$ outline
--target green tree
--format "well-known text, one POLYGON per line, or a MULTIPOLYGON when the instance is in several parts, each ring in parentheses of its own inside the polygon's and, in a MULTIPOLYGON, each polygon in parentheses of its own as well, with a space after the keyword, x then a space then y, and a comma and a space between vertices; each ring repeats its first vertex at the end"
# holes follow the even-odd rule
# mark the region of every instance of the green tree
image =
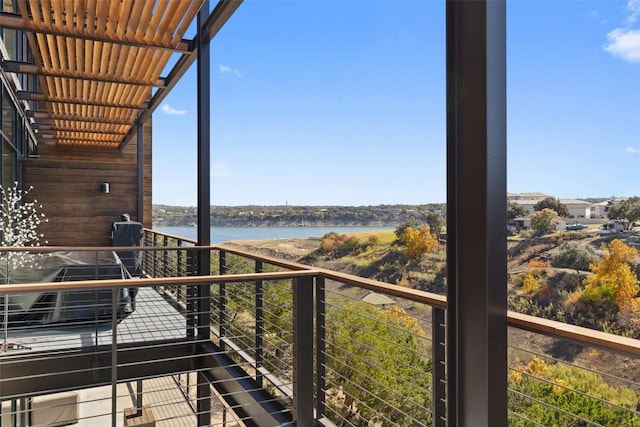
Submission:
POLYGON ((541 235, 553 231, 556 225, 560 222, 560 218, 554 210, 545 208, 540 211, 535 213, 531 217, 531 226, 534 232, 538 235, 541 235))
POLYGON ((429 212, 426 217, 426 224, 430 227, 431 232, 437 237, 441 235, 443 226, 445 222, 443 216, 436 212, 429 212))
POLYGON ((626 230, 631 229, 637 221, 640 221, 640 197, 634 196, 615 204, 608 209, 608 217, 621 223, 626 230))
POLYGON ((590 420, 594 425, 636 427, 640 427, 640 419, 634 410, 638 404, 638 397, 633 389, 608 385, 600 375, 578 367, 557 363, 550 364, 534 356, 527 365, 516 366, 509 375, 509 388, 510 392, 509 405, 509 425, 516 427, 529 426, 533 424, 546 426, 563 427, 585 426, 583 419, 590 420))
POLYGON ((541 211, 544 209, 550 209, 554 211, 561 217, 569 217, 570 213, 567 207, 557 199, 551 197, 547 197, 534 205, 534 211, 541 211))
POLYGON ((367 420, 381 416, 389 421, 389 425, 411 426, 416 425, 428 425, 432 422, 429 410, 431 403, 431 366, 425 334, 414 318, 407 315, 400 309, 382 309, 366 303, 335 298, 328 302, 326 319, 327 341, 327 382, 330 392, 341 390, 342 400, 328 399, 330 410, 343 415, 346 407, 358 407, 358 415, 367 420))
POLYGON ((523 206, 513 202, 509 202, 507 205, 507 218, 508 220, 512 220, 516 218, 524 216, 528 214, 528 212, 527 208, 523 206))

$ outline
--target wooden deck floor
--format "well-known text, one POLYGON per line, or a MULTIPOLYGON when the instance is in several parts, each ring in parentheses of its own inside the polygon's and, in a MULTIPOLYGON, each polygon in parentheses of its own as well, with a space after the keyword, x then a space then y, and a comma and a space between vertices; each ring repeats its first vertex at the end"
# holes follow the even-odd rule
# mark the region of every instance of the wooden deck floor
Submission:
MULTIPOLYGON (((187 387, 186 375, 155 378, 143 381, 143 406, 150 408, 156 421, 156 427, 197 427, 197 420, 194 407, 196 403, 196 374, 192 372, 189 376, 189 387, 187 387), (193 407, 188 402, 185 393, 190 397, 193 407)), ((111 426, 111 386, 106 386, 79 391, 78 413, 79 417, 78 427, 111 426)), ((116 427, 124 427, 124 410, 135 406, 136 383, 118 384, 117 393, 117 406, 116 427)), ((231 411, 225 409, 224 405, 217 397, 212 389, 211 426, 239 427, 245 425, 236 419, 231 411)))

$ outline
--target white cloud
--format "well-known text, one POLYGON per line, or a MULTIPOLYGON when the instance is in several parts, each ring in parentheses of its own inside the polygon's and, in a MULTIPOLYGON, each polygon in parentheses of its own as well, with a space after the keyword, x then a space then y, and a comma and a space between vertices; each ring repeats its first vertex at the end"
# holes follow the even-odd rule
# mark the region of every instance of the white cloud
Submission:
POLYGON ((169 104, 165 103, 160 107, 162 111, 169 115, 183 115, 187 113, 187 111, 185 110, 180 110, 173 108, 169 105, 169 104))
POLYGON ((626 8, 630 13, 630 15, 626 18, 626 22, 629 24, 633 24, 637 21, 640 16, 640 0, 629 0, 627 4, 626 8))
POLYGON ((212 166, 211 175, 215 177, 228 177, 232 176, 232 172, 230 170, 226 165, 222 164, 213 164, 212 166))
POLYGON ((626 147, 624 151, 625 153, 629 153, 633 154, 639 152, 640 150, 636 148, 629 146, 627 147, 626 147))
POLYGON ((640 62, 640 30, 626 30, 621 28, 617 28, 606 35, 609 43, 603 48, 608 52, 629 62, 640 62))
POLYGON ((629 13, 625 20, 625 26, 616 28, 609 32, 607 36, 608 43, 603 47, 605 51, 628 62, 636 63, 640 63, 640 30, 630 28, 636 23, 640 17, 640 0, 628 0, 626 8, 629 13))
POLYGON ((229 74, 229 73, 233 74, 238 77, 242 77, 242 74, 236 69, 226 65, 220 64, 218 66, 218 70, 220 74, 229 74))

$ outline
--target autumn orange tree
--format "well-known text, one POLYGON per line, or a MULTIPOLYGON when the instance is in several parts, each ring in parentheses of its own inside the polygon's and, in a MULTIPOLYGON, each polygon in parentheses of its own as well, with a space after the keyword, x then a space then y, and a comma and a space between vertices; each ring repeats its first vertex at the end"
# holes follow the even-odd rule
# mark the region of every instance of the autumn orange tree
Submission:
POLYGON ((410 260, 418 260, 426 254, 435 250, 439 245, 437 237, 432 233, 428 225, 424 225, 418 229, 411 227, 407 227, 402 235, 402 241, 407 247, 405 254, 406 258, 410 260))
POLYGON ((585 288, 582 299, 603 305, 614 303, 618 312, 629 310, 634 299, 640 290, 635 270, 638 259, 638 250, 627 245, 618 239, 614 239, 609 245, 602 244, 601 248, 604 254, 600 260, 590 265, 590 270, 595 274, 584 281, 585 288))

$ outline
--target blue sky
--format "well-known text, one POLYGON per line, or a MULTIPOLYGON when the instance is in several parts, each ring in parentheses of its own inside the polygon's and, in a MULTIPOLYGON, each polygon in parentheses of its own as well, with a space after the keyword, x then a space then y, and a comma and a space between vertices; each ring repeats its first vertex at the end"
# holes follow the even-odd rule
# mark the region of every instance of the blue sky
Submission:
MULTIPOLYGON (((366 1, 246 0, 211 44, 212 205, 363 205, 444 202, 446 198, 445 153, 445 66, 444 1, 408 0, 366 1)), ((640 0, 570 1, 508 1, 508 191, 513 192, 542 192, 563 198, 574 198, 640 195, 640 107, 640 0)), ((153 119, 153 203, 191 206, 196 204, 196 72, 193 66, 156 112, 153 119)))

